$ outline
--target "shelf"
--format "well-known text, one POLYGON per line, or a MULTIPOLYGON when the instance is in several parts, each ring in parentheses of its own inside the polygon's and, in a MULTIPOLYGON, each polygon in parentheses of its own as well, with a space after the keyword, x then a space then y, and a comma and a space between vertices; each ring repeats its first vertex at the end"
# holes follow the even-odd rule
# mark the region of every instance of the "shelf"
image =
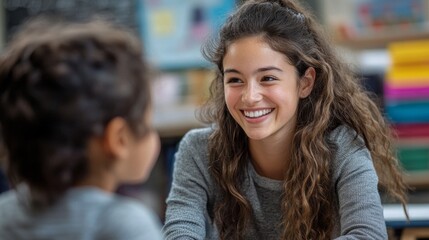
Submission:
POLYGON ((340 38, 334 39, 334 42, 339 45, 347 48, 359 50, 366 49, 382 48, 386 48, 389 43, 397 41, 405 41, 414 40, 429 39, 429 29, 419 30, 421 31, 415 30, 402 30, 400 28, 384 33, 374 33, 370 36, 366 37, 346 38, 340 38))
POLYGON ((204 127, 204 124, 198 121, 195 116, 197 108, 196 106, 188 105, 178 105, 176 106, 164 106, 166 107, 158 106, 155 107, 153 123, 155 128, 158 132, 161 138, 166 137, 179 137, 184 135, 188 131, 194 128, 204 127))
POLYGON ((429 188, 429 171, 422 171, 420 172, 416 172, 406 173, 408 174, 404 176, 405 180, 405 181, 409 186, 417 188, 429 188))

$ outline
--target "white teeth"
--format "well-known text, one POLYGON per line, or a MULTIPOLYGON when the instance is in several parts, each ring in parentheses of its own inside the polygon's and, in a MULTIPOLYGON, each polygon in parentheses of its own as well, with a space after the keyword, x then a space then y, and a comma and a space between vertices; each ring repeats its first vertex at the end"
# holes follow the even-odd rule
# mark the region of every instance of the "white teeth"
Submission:
POLYGON ((265 110, 251 111, 244 111, 244 115, 247 117, 254 118, 260 117, 266 115, 272 111, 272 109, 263 109, 265 110))

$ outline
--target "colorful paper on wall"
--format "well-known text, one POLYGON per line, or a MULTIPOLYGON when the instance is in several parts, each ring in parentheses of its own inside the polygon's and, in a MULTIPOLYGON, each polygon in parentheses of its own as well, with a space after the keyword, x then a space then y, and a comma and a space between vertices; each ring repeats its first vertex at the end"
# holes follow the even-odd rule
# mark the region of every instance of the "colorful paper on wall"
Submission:
POLYGON ((429 146, 398 146, 397 151, 399 160, 404 169, 408 171, 428 171, 429 169, 429 146))
POLYGON ((417 40, 415 41, 395 42, 389 45, 389 52, 391 56, 392 62, 394 66, 421 64, 422 63, 429 64, 429 40, 417 40))
POLYGON ((420 100, 429 99, 429 83, 424 85, 418 86, 419 85, 409 86, 396 86, 387 81, 384 86, 384 94, 387 101, 404 100, 420 100))
POLYGON ((397 124, 393 125, 393 129, 396 135, 399 139, 410 138, 429 138, 429 123, 421 123, 419 124, 397 124))
POLYGON ((429 122, 429 101, 399 101, 397 102, 387 102, 385 108, 386 113, 389 120, 393 123, 422 123, 429 122))
POLYGON ((396 66, 390 69, 387 74, 386 78, 389 83, 395 85, 403 86, 410 85, 429 85, 429 64, 417 64, 410 66, 396 66))

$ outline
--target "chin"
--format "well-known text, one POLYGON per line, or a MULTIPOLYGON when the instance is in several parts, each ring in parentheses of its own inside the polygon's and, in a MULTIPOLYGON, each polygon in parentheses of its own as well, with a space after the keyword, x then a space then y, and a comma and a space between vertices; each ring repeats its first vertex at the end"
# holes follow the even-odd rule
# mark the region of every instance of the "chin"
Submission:
POLYGON ((265 133, 258 133, 250 132, 246 132, 246 134, 249 139, 256 140, 262 140, 268 137, 269 136, 265 133))
POLYGON ((260 141, 258 140, 263 140, 266 138, 264 137, 249 137, 251 136, 247 137, 251 140, 260 141))

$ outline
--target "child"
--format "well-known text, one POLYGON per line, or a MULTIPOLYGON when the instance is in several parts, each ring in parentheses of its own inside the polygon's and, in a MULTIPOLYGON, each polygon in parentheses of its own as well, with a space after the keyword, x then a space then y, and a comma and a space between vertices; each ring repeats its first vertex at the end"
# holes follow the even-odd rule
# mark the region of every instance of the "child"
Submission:
POLYGON ((204 119, 215 124, 213 128, 192 130, 182 139, 176 157, 172 187, 167 202, 166 222, 163 229, 166 239, 175 239, 181 237, 196 239, 333 239, 387 239, 386 230, 378 185, 406 204, 406 190, 397 161, 392 153, 389 129, 377 107, 363 91, 353 73, 334 53, 333 49, 324 38, 311 15, 291 0, 248 0, 233 13, 222 28, 217 43, 206 46, 204 53, 217 67, 217 77, 211 85, 212 96, 205 109, 204 119))
POLYGON ((138 39, 130 32, 101 20, 84 23, 56 24, 38 20, 29 24, 11 40, 10 44, 0 60, 0 124, 8 157, 7 170, 15 189, 0 195, 0 239, 161 239, 160 225, 154 214, 137 201, 114 195, 117 186, 122 183, 139 182, 147 178, 159 152, 159 137, 151 128, 151 104, 148 68, 142 57, 142 50, 138 39))

